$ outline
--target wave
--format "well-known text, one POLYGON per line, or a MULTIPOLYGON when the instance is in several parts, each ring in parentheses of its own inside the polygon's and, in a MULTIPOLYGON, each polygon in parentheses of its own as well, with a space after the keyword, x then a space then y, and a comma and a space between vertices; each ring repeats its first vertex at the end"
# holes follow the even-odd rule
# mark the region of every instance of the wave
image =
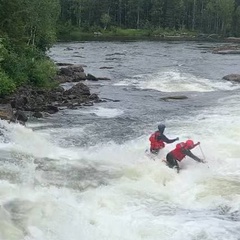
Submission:
POLYGON ((211 79, 202 78, 188 73, 183 73, 175 69, 165 71, 160 71, 156 73, 150 74, 144 74, 138 75, 122 80, 114 85, 121 86, 132 86, 136 87, 140 89, 151 89, 164 92, 186 92, 190 91, 203 92, 207 92, 223 90, 231 90, 238 89, 239 86, 230 82, 224 81, 226 80, 215 81, 211 79))

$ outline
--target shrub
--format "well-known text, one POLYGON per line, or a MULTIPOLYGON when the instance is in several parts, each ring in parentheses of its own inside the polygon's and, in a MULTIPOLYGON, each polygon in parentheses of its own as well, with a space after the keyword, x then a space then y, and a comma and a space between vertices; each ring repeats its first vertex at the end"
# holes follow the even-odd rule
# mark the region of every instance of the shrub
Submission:
POLYGON ((4 55, 1 64, 2 69, 9 78, 12 79, 16 87, 18 87, 27 83, 30 83, 37 86, 42 87, 50 87, 54 84, 49 80, 56 74, 56 67, 53 62, 46 57, 43 52, 38 50, 38 49, 31 46, 13 46, 10 44, 6 45, 8 51, 4 55))
POLYGON ((19 86, 23 84, 27 81, 28 76, 27 75, 27 71, 29 63, 28 62, 29 60, 24 56, 20 56, 17 54, 13 52, 9 52, 4 58, 4 60, 1 65, 4 70, 8 75, 11 79, 13 79, 16 84, 16 86, 19 86))
POLYGON ((39 87, 44 87, 49 88, 55 85, 55 81, 54 83, 53 78, 56 74, 56 70, 57 71, 56 67, 52 61, 47 59, 38 59, 40 60, 35 60, 33 64, 31 70, 30 68, 29 79, 30 83, 39 87))
POLYGON ((7 74, 0 70, 0 97, 3 97, 12 93, 16 88, 16 87, 12 79, 7 76, 7 74))

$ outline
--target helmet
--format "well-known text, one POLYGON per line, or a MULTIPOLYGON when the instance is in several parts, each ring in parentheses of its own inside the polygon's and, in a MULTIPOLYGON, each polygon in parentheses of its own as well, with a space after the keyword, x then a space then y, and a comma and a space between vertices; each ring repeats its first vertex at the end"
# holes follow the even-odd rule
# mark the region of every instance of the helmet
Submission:
POLYGON ((164 132, 166 126, 163 124, 159 124, 158 126, 158 130, 162 133, 164 132))
POLYGON ((185 143, 186 148, 189 149, 193 148, 194 146, 194 142, 191 140, 187 140, 185 143))

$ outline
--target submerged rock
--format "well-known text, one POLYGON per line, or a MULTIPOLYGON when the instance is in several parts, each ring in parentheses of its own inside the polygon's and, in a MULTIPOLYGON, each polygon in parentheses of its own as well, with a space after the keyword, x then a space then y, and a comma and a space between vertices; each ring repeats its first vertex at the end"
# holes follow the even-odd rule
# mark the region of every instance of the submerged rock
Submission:
POLYGON ((212 53, 217 54, 240 54, 240 46, 238 45, 223 45, 225 46, 221 46, 217 48, 213 49, 212 53))
POLYGON ((160 100, 166 101, 171 100, 181 100, 188 99, 188 97, 184 95, 181 95, 177 96, 169 96, 160 98, 160 100))
POLYGON ((239 82, 240 84, 240 74, 230 74, 223 77, 224 81, 225 80, 239 82))

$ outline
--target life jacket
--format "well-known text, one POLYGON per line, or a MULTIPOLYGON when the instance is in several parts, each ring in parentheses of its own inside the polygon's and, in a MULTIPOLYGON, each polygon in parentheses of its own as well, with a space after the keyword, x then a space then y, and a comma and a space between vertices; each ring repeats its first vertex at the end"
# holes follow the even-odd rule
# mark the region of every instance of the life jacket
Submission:
POLYGON ((162 134, 158 131, 157 131, 151 135, 149 139, 151 146, 150 148, 156 150, 161 149, 165 147, 165 145, 163 141, 164 140, 160 140, 156 139, 162 134))
POLYGON ((175 149, 171 151, 172 156, 177 160, 180 161, 186 156, 183 152, 182 154, 182 149, 186 149, 185 146, 186 148, 186 144, 183 142, 177 144, 175 149))

